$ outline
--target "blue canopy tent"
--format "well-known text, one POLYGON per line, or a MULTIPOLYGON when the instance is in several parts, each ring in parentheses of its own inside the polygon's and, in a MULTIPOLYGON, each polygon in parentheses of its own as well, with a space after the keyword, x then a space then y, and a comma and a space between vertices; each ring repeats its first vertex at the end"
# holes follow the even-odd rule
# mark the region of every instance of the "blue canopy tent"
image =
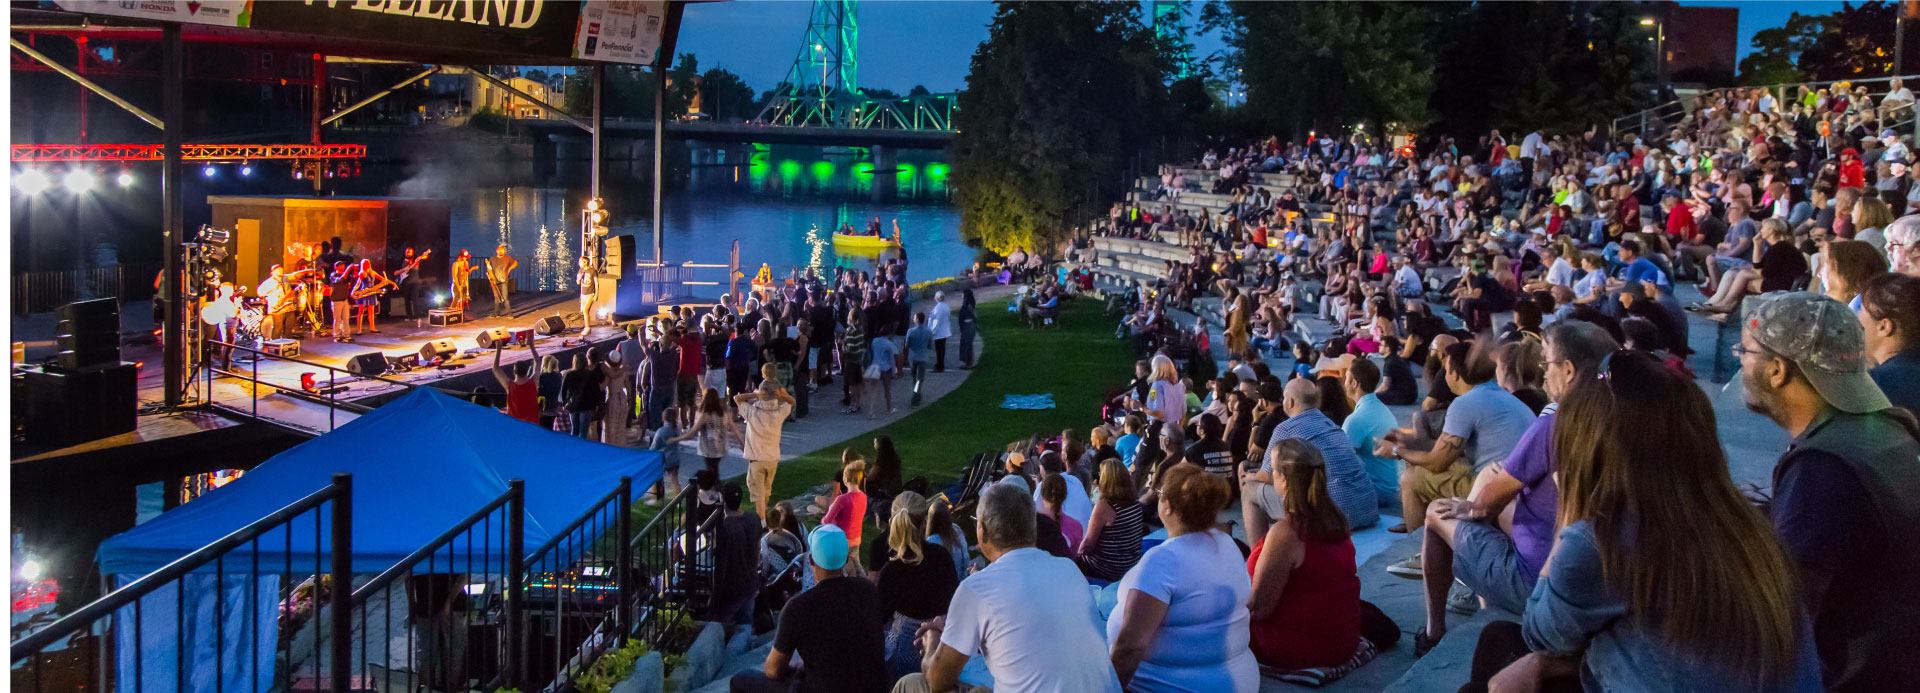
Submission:
MULTIPOLYGON (((663 456, 658 451, 617 448, 553 432, 424 387, 339 428, 275 456, 234 482, 102 543, 96 558, 110 585, 130 582, 328 485, 336 472, 352 473, 352 571, 365 576, 389 569, 506 491, 510 479, 525 480, 524 548, 528 551, 543 544, 617 486, 621 476, 631 477, 635 488, 651 486, 662 474, 663 456)), ((140 599, 143 637, 127 627, 118 630, 122 689, 133 689, 134 652, 146 661, 141 678, 173 688, 175 646, 188 648, 185 659, 211 658, 214 647, 231 653, 221 685, 207 666, 187 674, 191 690, 250 690, 254 682, 272 686, 271 657, 258 672, 234 665, 245 651, 264 645, 270 653, 277 639, 276 620, 282 566, 326 566, 332 539, 314 531, 310 514, 259 538, 257 564, 252 547, 238 550, 220 566, 225 578, 217 578, 211 568, 185 578, 182 612, 171 589, 140 599), (255 604, 257 608, 215 607, 216 603, 255 604)), ((474 558, 496 574, 505 562, 497 555, 474 558)))

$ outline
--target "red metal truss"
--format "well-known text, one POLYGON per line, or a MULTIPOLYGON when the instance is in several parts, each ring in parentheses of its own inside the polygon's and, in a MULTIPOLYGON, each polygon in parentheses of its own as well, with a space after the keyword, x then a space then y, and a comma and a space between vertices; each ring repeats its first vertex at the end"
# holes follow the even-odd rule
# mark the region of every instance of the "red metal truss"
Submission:
MULTIPOLYGON (((189 161, 304 160, 313 159, 346 159, 363 158, 366 153, 365 145, 184 145, 183 159, 189 161)), ((11 145, 11 160, 20 163, 58 162, 122 162, 163 160, 162 146, 133 144, 109 145, 11 145)))

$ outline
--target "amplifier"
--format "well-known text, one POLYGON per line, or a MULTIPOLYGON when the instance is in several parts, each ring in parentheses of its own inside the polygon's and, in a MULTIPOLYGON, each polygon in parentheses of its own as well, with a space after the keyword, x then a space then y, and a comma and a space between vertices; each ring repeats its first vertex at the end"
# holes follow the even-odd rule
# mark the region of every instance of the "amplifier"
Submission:
POLYGON ((300 356, 302 352, 300 342, 293 339, 276 339, 272 340, 263 340, 261 350, 268 355, 286 358, 292 358, 300 356))
POLYGON ((430 326, 447 326, 456 325, 464 322, 464 315, 462 311, 454 309, 429 309, 428 314, 428 322, 430 326))

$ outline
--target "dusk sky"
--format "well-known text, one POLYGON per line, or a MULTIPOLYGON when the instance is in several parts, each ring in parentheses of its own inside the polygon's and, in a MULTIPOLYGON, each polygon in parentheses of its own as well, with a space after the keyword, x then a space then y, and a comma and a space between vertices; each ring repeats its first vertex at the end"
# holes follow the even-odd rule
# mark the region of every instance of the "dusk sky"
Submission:
MULTIPOLYGON (((976 45, 985 39, 994 8, 991 2, 939 0, 864 0, 858 4, 860 47, 859 83, 864 87, 887 88, 903 93, 917 83, 937 92, 961 89, 976 45)), ((756 91, 763 91, 784 79, 797 54, 811 9, 811 2, 797 0, 738 0, 730 2, 694 3, 687 7, 677 52, 697 54, 701 68, 724 67, 742 76, 756 91)), ((1749 40, 1754 31, 1783 24, 1791 12, 1826 13, 1838 7, 1839 2, 1777 2, 1754 0, 1699 0, 1682 4, 1740 8, 1741 57, 1750 51, 1749 40)), ((1194 36, 1199 58, 1224 48, 1216 36, 1194 36)), ((1194 3, 1194 19, 1197 24, 1198 3, 1194 3)))

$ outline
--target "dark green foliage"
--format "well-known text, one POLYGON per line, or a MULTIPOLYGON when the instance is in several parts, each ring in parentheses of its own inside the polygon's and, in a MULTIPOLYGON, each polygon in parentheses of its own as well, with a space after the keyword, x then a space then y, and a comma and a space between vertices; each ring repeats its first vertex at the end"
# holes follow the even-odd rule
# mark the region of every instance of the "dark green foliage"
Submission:
MULTIPOLYGON (((1775 84, 1806 80, 1824 81, 1884 77, 1894 74, 1895 26, 1900 3, 1877 0, 1859 4, 1843 3, 1834 12, 1818 15, 1792 14, 1784 26, 1757 31, 1752 40, 1753 52, 1740 62, 1740 80, 1749 85, 1775 84)), ((1906 27, 1909 50, 1920 40, 1920 22, 1908 21, 1906 27)), ((1907 71, 1911 72, 1915 61, 1909 58, 1907 71)))
POLYGON ((1166 94, 1161 60, 1150 28, 1143 23, 1138 3, 1050 2, 1042 3, 1002 3, 990 27, 990 37, 976 49, 956 120, 959 133, 952 142, 954 198, 962 212, 962 235, 1000 253, 1019 245, 1034 249, 1065 238, 1072 226, 1120 195, 1130 160, 1142 147, 1158 143, 1166 94))

